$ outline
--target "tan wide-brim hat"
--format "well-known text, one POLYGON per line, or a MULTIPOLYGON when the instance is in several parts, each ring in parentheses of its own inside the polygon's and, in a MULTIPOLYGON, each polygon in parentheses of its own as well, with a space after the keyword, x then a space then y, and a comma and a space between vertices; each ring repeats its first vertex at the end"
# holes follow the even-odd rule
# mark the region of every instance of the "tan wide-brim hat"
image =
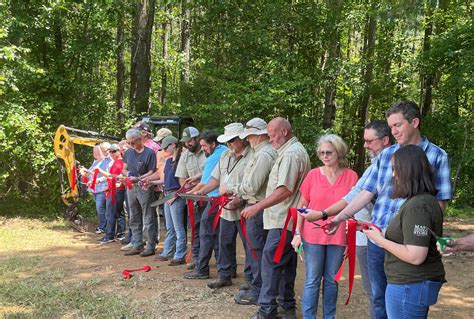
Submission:
POLYGON ((249 121, 246 124, 244 128, 244 132, 239 135, 239 139, 244 139, 250 135, 261 135, 268 134, 267 129, 267 124, 263 119, 259 118, 254 118, 249 121))
POLYGON ((156 136, 153 140, 156 142, 161 142, 165 137, 170 136, 172 135, 172 131, 170 129, 166 128, 162 128, 158 130, 156 136))
POLYGON ((223 135, 218 136, 217 141, 220 143, 226 143, 236 137, 239 137, 240 134, 243 133, 244 129, 242 124, 240 123, 232 123, 226 126, 225 126, 223 135))

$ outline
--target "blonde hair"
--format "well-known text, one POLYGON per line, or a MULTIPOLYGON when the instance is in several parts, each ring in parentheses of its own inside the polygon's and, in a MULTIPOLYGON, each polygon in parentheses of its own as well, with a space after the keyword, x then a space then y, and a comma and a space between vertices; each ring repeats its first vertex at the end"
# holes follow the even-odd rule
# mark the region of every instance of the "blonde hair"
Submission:
POLYGON ((332 145, 335 149, 338 156, 338 160, 340 165, 342 166, 346 166, 347 164, 347 158, 346 158, 348 150, 348 146, 347 145, 341 137, 335 134, 326 134, 321 136, 318 140, 316 144, 316 148, 319 156, 320 147, 322 144, 327 143, 332 145))

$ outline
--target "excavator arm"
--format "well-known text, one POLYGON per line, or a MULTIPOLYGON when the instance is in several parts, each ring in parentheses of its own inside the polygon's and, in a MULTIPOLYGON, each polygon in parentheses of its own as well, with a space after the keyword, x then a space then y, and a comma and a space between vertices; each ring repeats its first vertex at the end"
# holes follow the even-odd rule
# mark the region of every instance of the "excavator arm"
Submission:
POLYGON ((60 125, 57 130, 54 137, 54 151, 58 160, 59 168, 59 173, 61 185, 61 196, 63 201, 66 206, 66 216, 79 230, 83 231, 85 227, 82 227, 83 219, 78 213, 78 209, 77 204, 81 196, 77 161, 75 157, 75 145, 83 145, 93 147, 99 143, 104 142, 118 142, 119 138, 90 131, 81 130, 60 125))

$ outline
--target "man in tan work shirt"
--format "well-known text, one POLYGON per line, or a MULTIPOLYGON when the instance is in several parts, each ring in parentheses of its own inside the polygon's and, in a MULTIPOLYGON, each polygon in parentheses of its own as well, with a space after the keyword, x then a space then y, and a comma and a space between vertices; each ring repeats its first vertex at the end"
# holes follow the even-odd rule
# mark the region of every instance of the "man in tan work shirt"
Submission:
POLYGON ((242 211, 242 216, 246 218, 253 218, 260 210, 265 209, 263 218, 264 229, 268 231, 261 262, 262 286, 258 301, 261 309, 251 318, 259 318, 276 317, 278 312, 278 306, 282 307, 279 316, 289 318, 295 318, 295 301, 294 284, 296 276, 297 259, 296 254, 291 245, 292 235, 291 231, 292 223, 289 224, 287 229, 283 229, 287 214, 290 207, 296 207, 300 197, 299 189, 304 178, 310 169, 310 161, 307 153, 303 146, 293 134, 291 124, 284 118, 276 117, 268 125, 268 134, 272 145, 277 151, 277 159, 270 173, 266 194, 266 198, 254 205, 246 208, 242 211), (288 232, 282 257, 279 263, 274 263, 273 258, 283 232, 288 232))
MULTIPOLYGON (((252 160, 247 163, 241 184, 232 184, 227 186, 221 186, 221 193, 233 194, 243 199, 246 203, 246 208, 254 205, 265 198, 269 174, 272 168, 276 158, 276 153, 270 144, 267 132, 267 124, 263 119, 255 118, 246 123, 243 133, 238 136, 242 139, 246 139, 255 152, 252 160)), ((247 241, 246 260, 250 265, 252 273, 252 282, 241 286, 239 292, 233 297, 236 303, 245 305, 257 303, 262 284, 260 267, 266 236, 263 225, 263 209, 257 213, 255 217, 246 220, 246 229, 247 241)))
MULTIPOLYGON (((179 178, 180 185, 182 186, 188 183, 189 186, 197 184, 200 180, 205 161, 206 161, 206 156, 199 143, 200 139, 200 132, 194 127, 186 127, 183 131, 181 142, 183 142, 186 149, 181 156, 176 169, 175 177, 179 178)), ((200 248, 199 232, 200 231, 195 231, 194 242, 192 250, 193 261, 188 265, 187 269, 194 269, 195 263, 199 256, 199 246, 200 248)), ((195 203, 194 216, 194 229, 199 230, 201 218, 204 208, 195 203)))

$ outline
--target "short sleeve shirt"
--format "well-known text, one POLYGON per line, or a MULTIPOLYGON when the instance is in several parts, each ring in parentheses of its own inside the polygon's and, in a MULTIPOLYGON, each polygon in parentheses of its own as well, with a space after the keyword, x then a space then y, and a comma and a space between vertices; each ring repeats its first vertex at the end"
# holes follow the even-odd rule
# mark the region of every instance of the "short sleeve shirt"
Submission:
POLYGON ((149 139, 144 143, 144 147, 145 146, 151 149, 156 153, 157 153, 159 149, 159 145, 151 139, 149 139))
MULTIPOLYGON (((220 186, 225 185, 225 186, 240 183, 242 180, 246 166, 253 156, 254 151, 248 145, 239 157, 235 157, 234 152, 230 149, 224 152, 220 158, 218 165, 214 169, 211 176, 219 182, 220 186)), ((223 208, 221 218, 230 221, 235 221, 240 219, 240 213, 243 207, 240 207, 234 210, 228 210, 223 208)))
POLYGON ((445 282, 445 273, 441 258, 436 246, 436 238, 433 233, 437 236, 442 236, 443 213, 436 198, 429 194, 422 194, 409 199, 401 206, 400 211, 393 219, 390 223, 386 231, 385 237, 390 240, 400 244, 428 247, 428 253, 425 261, 419 265, 413 265, 403 261, 389 252, 385 251, 385 270, 388 283, 409 283, 420 282, 425 280, 440 281, 445 282))
POLYGON ((251 160, 249 160, 245 169, 242 181, 239 185, 239 183, 228 185, 228 191, 229 191, 240 196, 249 203, 253 204, 265 198, 269 174, 276 159, 276 153, 267 139, 256 146, 254 155, 251 160))
MULTIPOLYGON (((124 164, 122 159, 118 159, 116 160, 115 160, 110 168, 109 173, 115 175, 113 176, 117 176, 121 174, 122 173, 124 164)), ((119 190, 123 190, 125 189, 124 185, 120 183, 120 185, 116 188, 119 190)))
POLYGON ((177 178, 181 178, 186 179, 190 177, 195 176, 202 173, 206 159, 206 155, 201 148, 197 153, 193 153, 186 149, 182 154, 178 163, 175 175, 177 178))
MULTIPOLYGON (((264 229, 283 229, 287 215, 290 207, 296 207, 300 197, 299 189, 305 177, 310 169, 310 159, 305 149, 295 136, 290 139, 277 150, 277 158, 270 172, 266 193, 266 197, 270 196, 277 188, 283 186, 287 188, 292 194, 287 198, 281 202, 264 210, 264 214, 263 218, 264 224, 264 229)), ((288 230, 292 230, 292 221, 288 226, 288 230)))
MULTIPOLYGON (((362 188, 363 189, 377 195, 377 198, 372 213, 372 222, 383 229, 385 229, 393 218, 405 200, 400 198, 392 199, 391 196, 393 187, 392 182, 392 167, 391 160, 392 156, 402 145, 396 144, 382 151, 377 159, 375 169, 372 169, 366 178, 362 188)), ((444 200, 448 200, 452 198, 450 177, 450 168, 447 154, 444 150, 433 144, 424 137, 419 145, 424 151, 432 167, 435 178, 435 187, 437 191, 436 197, 439 201, 444 200)))
MULTIPOLYGON (((356 183, 358 178, 356 173, 352 170, 346 169, 336 177, 337 178, 331 186, 327 178, 322 172, 320 168, 315 168, 308 173, 300 188, 301 195, 308 203, 309 208, 320 211, 332 205, 341 199, 356 183)), ((345 227, 339 227, 334 235, 327 235, 322 228, 316 226, 312 223, 304 220, 301 233, 304 241, 311 244, 328 245, 333 245, 346 246, 346 232, 345 227)), ((327 221, 331 221, 336 216, 330 216, 327 221)))
MULTIPOLYGON (((207 185, 212 177, 211 175, 214 169, 219 162, 219 160, 223 152, 224 152, 229 149, 225 146, 219 144, 213 151, 211 155, 206 159, 202 174, 201 181, 202 184, 207 185)), ((216 189, 208 193, 207 195, 211 197, 215 196, 219 196, 219 190, 217 187, 216 189)))
POLYGON ((156 168, 156 155, 154 151, 148 147, 144 147, 144 149, 140 154, 132 148, 129 148, 125 153, 123 158, 123 162, 127 164, 127 168, 129 176, 138 177, 150 171, 154 171, 156 168))

